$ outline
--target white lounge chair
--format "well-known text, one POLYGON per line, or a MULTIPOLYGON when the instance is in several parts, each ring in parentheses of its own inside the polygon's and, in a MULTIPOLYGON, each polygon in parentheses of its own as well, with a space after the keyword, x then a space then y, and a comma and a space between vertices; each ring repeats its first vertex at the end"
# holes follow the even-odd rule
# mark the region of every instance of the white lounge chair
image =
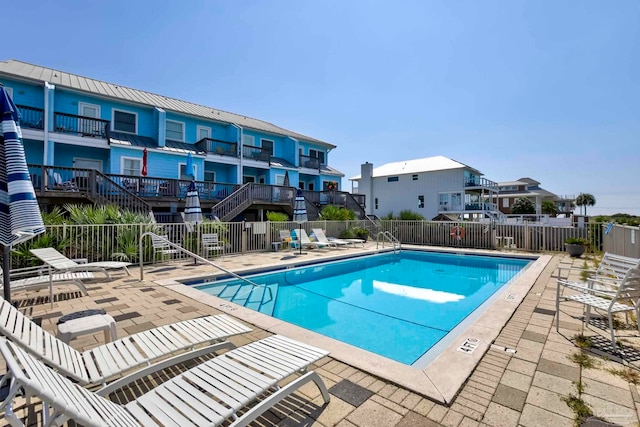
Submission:
POLYGON ((100 261, 81 264, 67 257, 54 248, 43 248, 31 249, 30 252, 48 265, 59 271, 100 271, 104 273, 108 279, 111 276, 107 270, 116 269, 123 269, 129 276, 130 273, 127 267, 132 263, 117 261, 100 261))
MULTIPOLYGON (((590 314, 591 308, 602 310, 607 312, 607 314, 613 349, 616 350, 615 333, 613 326, 613 314, 621 312, 635 311, 638 329, 640 332, 640 266, 636 266, 630 269, 619 283, 614 294, 610 292, 602 292, 592 289, 589 293, 584 292, 573 295, 566 296, 565 299, 569 301, 577 302, 584 305, 586 310, 585 319, 585 323, 589 325, 590 314)), ((556 329, 559 330, 559 320, 560 316, 559 303, 559 298, 557 301, 557 310, 556 329)), ((602 282, 603 285, 607 285, 607 282, 602 282)), ((593 282, 597 281, 593 278, 593 282)))
POLYGON ((58 373, 44 366, 37 360, 7 340, 0 338, 0 352, 5 359, 8 371, 0 381, 0 385, 8 384, 10 388, 7 396, 0 407, 13 425, 22 425, 21 421, 12 411, 13 400, 22 390, 27 398, 35 396, 43 402, 43 424, 60 425, 71 418, 83 426, 194 426, 217 426, 233 418, 231 426, 238 427, 247 425, 283 399, 309 382, 314 382, 320 390, 325 403, 329 403, 329 394, 323 381, 317 373, 309 371, 284 385, 279 384, 282 380, 298 372, 305 372, 308 366, 327 355, 325 351, 276 335, 237 348, 205 362, 165 382, 125 405, 119 405, 104 398, 104 390, 94 393, 75 384, 58 373), (239 414, 241 410, 255 402, 254 406, 239 414))
POLYGON ((110 390, 168 366, 225 348, 234 347, 228 342, 220 342, 231 336, 251 331, 251 329, 226 315, 207 316, 179 322, 137 333, 83 352, 78 351, 49 333, 25 316, 8 302, 3 299, 0 303, 0 333, 45 363, 82 385, 106 384, 110 380, 136 369, 133 373, 108 385, 110 390))
POLYGON ((328 245, 340 246, 353 245, 355 246, 355 242, 348 241, 340 239, 334 238, 328 238, 325 234, 323 230, 315 227, 312 231, 315 237, 319 242, 324 243, 328 245))
MULTIPOLYGON (((64 284, 73 284, 80 290, 83 295, 88 295, 87 290, 82 280, 93 279, 94 277, 93 273, 85 271, 79 272, 70 272, 47 274, 43 274, 43 268, 41 267, 30 267, 19 269, 11 270, 12 277, 10 287, 12 291, 31 291, 50 288, 50 294, 53 294, 53 286, 64 284)), ((2 281, 2 270, 0 267, 0 290, 4 285, 2 281)))
POLYGON ((292 247, 296 246, 301 243, 303 248, 323 248, 329 246, 328 244, 324 243, 311 241, 309 237, 304 229, 296 229, 292 231, 292 237, 294 234, 297 238, 290 243, 292 247))

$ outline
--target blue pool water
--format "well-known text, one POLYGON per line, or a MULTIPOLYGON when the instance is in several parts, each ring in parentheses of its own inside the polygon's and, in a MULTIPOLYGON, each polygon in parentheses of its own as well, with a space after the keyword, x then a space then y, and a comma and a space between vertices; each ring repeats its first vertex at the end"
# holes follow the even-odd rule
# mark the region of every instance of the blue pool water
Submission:
POLYGON ((247 277, 252 281, 265 287, 252 287, 239 280, 227 280, 198 285, 198 289, 265 313, 288 322, 409 365, 416 361, 526 266, 531 260, 524 259, 411 251, 403 251, 399 254, 382 254, 279 271, 247 277))

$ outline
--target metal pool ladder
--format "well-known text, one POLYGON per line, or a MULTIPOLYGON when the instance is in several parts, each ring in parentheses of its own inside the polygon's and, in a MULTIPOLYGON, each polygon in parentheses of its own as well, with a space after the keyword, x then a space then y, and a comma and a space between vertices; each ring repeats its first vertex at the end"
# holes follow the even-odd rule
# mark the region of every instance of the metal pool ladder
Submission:
MULTIPOLYGON (((140 281, 144 280, 143 254, 144 247, 143 245, 145 236, 151 236, 151 237, 161 241, 178 252, 180 252, 186 255, 218 269, 242 281, 251 286, 248 297, 242 305, 246 306, 249 302, 254 289, 258 288, 262 288, 268 292, 262 292, 262 298, 260 302, 260 306, 274 300, 272 289, 268 286, 258 284, 231 271, 226 269, 211 261, 197 254, 196 254, 169 240, 152 232, 146 232, 141 235, 139 243, 140 277, 140 281), (267 294, 269 299, 265 301, 267 294)), ((238 298, 238 292, 243 289, 240 286, 232 298, 232 300, 238 298)), ((244 296, 242 293, 240 296, 244 296)))
POLYGON ((385 240, 389 242, 393 245, 393 249, 394 253, 399 253, 401 249, 401 242, 389 231, 382 231, 377 234, 376 243, 377 241, 376 248, 377 249, 380 243, 380 237, 382 236, 383 237, 382 244, 384 248, 384 244, 385 240))

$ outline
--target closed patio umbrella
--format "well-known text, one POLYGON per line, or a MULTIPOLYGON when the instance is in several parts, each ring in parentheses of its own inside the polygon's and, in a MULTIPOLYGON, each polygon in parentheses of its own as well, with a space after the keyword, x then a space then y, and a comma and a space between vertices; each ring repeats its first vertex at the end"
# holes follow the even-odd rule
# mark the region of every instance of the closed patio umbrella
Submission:
POLYGON ((148 173, 148 151, 146 147, 143 151, 141 175, 146 177, 148 173))
POLYGON ((0 111, 2 115, 0 130, 0 245, 4 248, 2 261, 3 277, 4 299, 10 302, 10 252, 12 246, 28 240, 45 231, 45 229, 26 162, 19 123, 19 117, 18 108, 0 83, 0 111))
MULTIPOLYGON (((306 204, 304 196, 301 189, 297 189, 294 205, 293 221, 298 222, 300 231, 302 227, 302 224, 308 221, 306 208, 306 204)), ((297 237, 298 243, 300 249, 299 254, 302 254, 301 232, 299 232, 297 237)))
POLYGON ((186 202, 184 214, 184 221, 193 224, 202 223, 203 219, 198 190, 196 186, 195 181, 192 181, 189 186, 187 192, 186 198, 186 202))

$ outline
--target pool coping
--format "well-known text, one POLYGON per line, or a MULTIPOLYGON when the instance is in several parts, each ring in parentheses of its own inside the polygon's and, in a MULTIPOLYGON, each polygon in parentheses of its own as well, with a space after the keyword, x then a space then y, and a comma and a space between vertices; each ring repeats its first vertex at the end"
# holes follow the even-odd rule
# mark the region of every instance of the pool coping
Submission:
MULTIPOLYGON (((527 253, 506 253, 493 251, 404 245, 404 249, 449 253, 459 253, 534 259, 527 269, 499 291, 493 303, 457 336, 435 359, 422 369, 406 365, 269 316, 203 292, 180 282, 196 279, 192 276, 154 281, 160 285, 215 308, 272 333, 281 334, 324 349, 330 352, 330 357, 397 384, 440 403, 449 405, 534 284, 552 257, 551 255, 527 253), (466 346, 466 351, 459 350, 469 338, 477 340, 466 346)), ((243 274, 286 266, 306 264, 297 258, 286 262, 280 262, 241 269, 234 269, 234 273, 243 274)), ((351 257, 337 254, 323 259, 322 263, 351 257)), ((362 251, 358 256, 369 255, 389 251, 389 249, 362 251)), ((208 277, 223 276, 227 273, 210 274, 208 277)))

